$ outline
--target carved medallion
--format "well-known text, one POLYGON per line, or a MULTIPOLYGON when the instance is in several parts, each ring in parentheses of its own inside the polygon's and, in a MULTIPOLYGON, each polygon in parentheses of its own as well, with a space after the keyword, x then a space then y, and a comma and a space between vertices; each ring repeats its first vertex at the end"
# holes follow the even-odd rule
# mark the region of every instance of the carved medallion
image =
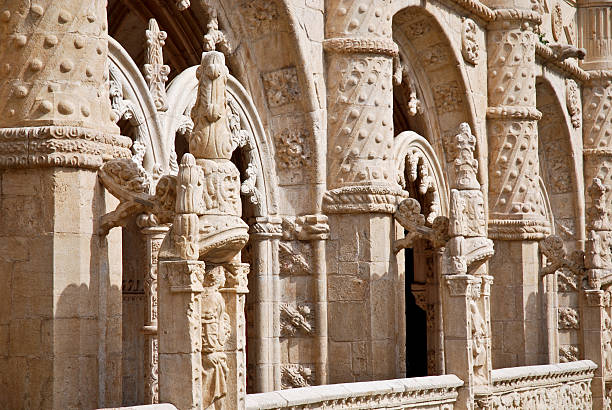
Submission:
POLYGON ((560 5, 556 4, 553 9, 551 15, 552 34, 555 41, 560 41, 563 33, 563 25, 562 10, 560 5))
POLYGON ((479 45, 476 38, 476 31, 477 27, 475 22, 468 18, 464 18, 462 28, 462 54, 465 61, 475 65, 477 62, 479 54, 479 45))

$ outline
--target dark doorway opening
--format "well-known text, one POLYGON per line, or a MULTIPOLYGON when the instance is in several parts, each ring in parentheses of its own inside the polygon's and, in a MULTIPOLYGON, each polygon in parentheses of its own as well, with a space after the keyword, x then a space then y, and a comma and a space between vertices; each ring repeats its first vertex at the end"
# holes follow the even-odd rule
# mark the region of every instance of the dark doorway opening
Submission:
POLYGON ((414 250, 408 247, 405 251, 405 296, 406 334, 406 377, 416 377, 427 376, 427 325, 426 312, 418 306, 412 291, 412 286, 415 282, 415 269, 414 250))

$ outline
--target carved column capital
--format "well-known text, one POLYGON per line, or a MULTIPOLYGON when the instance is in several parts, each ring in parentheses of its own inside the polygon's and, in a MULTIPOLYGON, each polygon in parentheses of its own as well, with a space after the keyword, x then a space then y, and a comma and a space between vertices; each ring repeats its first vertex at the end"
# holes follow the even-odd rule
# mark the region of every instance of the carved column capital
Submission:
POLYGON ((584 293, 586 302, 588 306, 595 307, 610 307, 610 293, 599 289, 595 290, 585 290, 584 293))
POLYGON ((176 293, 199 293, 203 291, 203 283, 205 275, 205 263, 201 261, 183 260, 172 261, 168 260, 160 261, 160 269, 162 274, 169 284, 170 291, 176 293))
POLYGON ((386 213, 391 214, 395 212, 399 203, 408 197, 408 193, 402 190, 399 186, 382 185, 357 185, 334 189, 327 191, 323 197, 323 208, 325 212, 330 213, 386 213))
POLYGON ((62 2, 63 6, 44 2, 40 4, 9 2, 3 10, 0 26, 0 43, 7 46, 0 48, 0 102, 0 168, 25 167, 56 167, 99 168, 105 160, 118 157, 130 157, 130 140, 120 136, 118 127, 114 124, 108 91, 106 2, 62 2))
POLYGON ((481 294, 481 290, 482 280, 478 277, 472 275, 462 274, 456 275, 447 275, 442 278, 448 287, 450 295, 454 297, 463 296, 468 296, 471 298, 479 298, 481 294))
POLYGON ((259 241, 282 238, 282 218, 278 216, 264 216, 262 217, 257 217, 249 219, 249 239, 252 241, 259 241))

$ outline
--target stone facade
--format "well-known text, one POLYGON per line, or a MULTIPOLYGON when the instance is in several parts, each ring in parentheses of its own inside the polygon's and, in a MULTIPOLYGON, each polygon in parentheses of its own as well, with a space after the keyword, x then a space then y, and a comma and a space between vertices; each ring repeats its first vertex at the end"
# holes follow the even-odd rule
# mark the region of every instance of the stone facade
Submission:
POLYGON ((611 0, 437 0, 425 3, 409 0, 138 0, 4 0, 0 6, 0 394, 7 409, 112 408, 143 405, 188 409, 377 408, 610 408, 612 401, 612 62, 611 0))

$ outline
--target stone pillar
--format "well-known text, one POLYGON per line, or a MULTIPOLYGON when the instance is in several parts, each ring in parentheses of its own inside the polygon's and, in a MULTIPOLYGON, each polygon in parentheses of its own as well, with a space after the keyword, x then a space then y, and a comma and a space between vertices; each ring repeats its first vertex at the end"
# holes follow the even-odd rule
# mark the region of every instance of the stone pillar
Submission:
POLYGON ((196 74, 199 83, 197 97, 192 113, 194 127, 188 138, 190 153, 184 154, 175 181, 175 212, 173 224, 160 249, 159 330, 159 373, 160 401, 172 403, 180 409, 205 409, 222 408, 243 410, 245 406, 246 386, 246 333, 244 313, 245 295, 248 291, 247 283, 248 265, 240 263, 240 252, 248 240, 248 225, 241 219, 240 182, 238 169, 230 160, 237 143, 230 130, 226 89, 228 71, 223 53, 214 51, 215 43, 204 46, 213 50, 204 52, 196 74))
POLYGON ((0 397, 4 398, 3 406, 10 408, 45 408, 49 409, 113 407, 121 404, 121 239, 119 230, 107 236, 98 234, 98 219, 114 201, 98 184, 96 169, 107 159, 117 156, 130 157, 129 140, 118 135, 119 131, 112 121, 110 103, 106 86, 107 34, 106 1, 46 0, 31 2, 7 0, 0 7, 0 165, 1 190, 0 203, 0 280, 0 397))
POLYGON ((465 274, 443 275, 442 282, 442 299, 444 316, 444 332, 445 344, 446 372, 450 374, 455 374, 465 382, 464 386, 460 388, 457 403, 457 408, 473 409, 476 395, 485 395, 491 383, 491 369, 490 288, 493 281, 492 276, 478 276, 465 274))
POLYGON ((157 226, 145 226, 140 230, 146 241, 146 256, 147 264, 144 277, 145 311, 144 324, 142 331, 145 337, 144 346, 144 390, 145 404, 152 404, 159 403, 158 368, 158 329, 157 325, 158 321, 158 255, 162 242, 169 230, 168 226, 159 225, 157 226))
POLYGON ((586 70, 612 70, 612 14, 610 10, 612 6, 612 1, 608 0, 579 0, 577 3, 578 8, 577 19, 579 46, 586 49, 586 55, 584 59, 581 63, 581 67, 586 70))
POLYGON ((278 242, 282 234, 281 218, 277 217, 256 217, 251 225, 250 234, 253 268, 250 273, 249 283, 250 293, 247 300, 249 316, 247 317, 248 355, 247 362, 249 366, 249 372, 253 373, 254 385, 248 389, 254 393, 266 392, 280 390, 280 353, 276 354, 280 349, 280 324, 276 323, 279 316, 277 300, 274 296, 274 288, 278 287, 279 275, 278 260, 274 261, 273 255, 278 254, 278 242))
MULTIPOLYGON (((536 73, 535 46, 537 35, 533 32, 534 26, 540 23, 540 15, 530 11, 530 2, 519 2, 516 7, 525 7, 517 10, 497 9, 495 22, 489 23, 487 37, 488 63, 488 97, 487 122, 489 153, 489 237, 495 240, 496 255, 490 261, 491 270, 495 272, 496 281, 493 290, 494 307, 500 307, 492 313, 494 341, 494 362, 496 367, 507 367, 541 363, 547 358, 545 329, 539 287, 539 264, 538 241, 549 234, 551 228, 546 216, 544 197, 539 185, 538 134, 537 122, 542 116, 536 108, 535 77, 536 73)), ((505 7, 505 2, 492 2, 494 7, 505 7)))
POLYGON ((610 187, 605 186, 598 178, 594 178, 592 183, 587 190, 590 204, 586 211, 587 221, 587 240, 585 244, 585 255, 584 262, 589 289, 584 291, 583 316, 583 323, 585 359, 593 360, 598 366, 592 385, 594 408, 599 409, 609 408, 608 402, 612 381, 612 323, 610 315, 610 291, 612 287, 612 224, 610 220, 610 208, 609 195, 610 187))
POLYGON ((328 192, 324 195, 323 209, 329 216, 331 237, 327 244, 329 346, 331 383, 396 377, 395 292, 396 280, 396 261, 391 248, 395 230, 392 218, 401 189, 397 184, 393 163, 393 59, 399 52, 392 39, 392 17, 390 13, 390 0, 362 2, 331 0, 326 2, 326 39, 324 43, 327 58, 328 78, 328 192))
POLYGON ((459 391, 458 408, 473 409, 476 395, 486 395, 491 385, 491 336, 490 289, 494 278, 488 275, 486 262, 493 254, 493 242, 487 238, 487 224, 485 219, 484 198, 480 184, 477 179, 478 161, 474 159, 476 140, 467 123, 462 123, 452 145, 448 144, 448 151, 453 165, 450 178, 451 182, 450 211, 448 222, 448 237, 443 254, 441 286, 442 290, 445 368, 447 373, 455 374, 466 382, 459 391))
POLYGON ((582 317, 582 322, 584 346, 584 359, 592 360, 597 366, 594 377, 591 384, 591 389, 593 397, 593 409, 600 410, 606 409, 607 393, 606 384, 606 380, 612 376, 612 351, 610 351, 612 339, 612 330, 610 322, 610 293, 602 290, 586 290, 584 293, 584 299, 582 317))

